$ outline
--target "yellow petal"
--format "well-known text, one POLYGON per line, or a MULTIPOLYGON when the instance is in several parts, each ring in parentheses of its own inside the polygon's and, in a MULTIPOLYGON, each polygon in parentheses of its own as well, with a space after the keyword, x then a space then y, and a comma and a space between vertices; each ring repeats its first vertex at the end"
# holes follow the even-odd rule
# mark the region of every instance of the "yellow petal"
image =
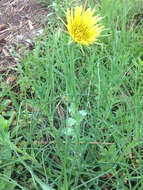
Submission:
POLYGON ((75 8, 75 11, 74 18, 77 18, 81 16, 83 7, 82 8, 82 4, 81 6, 75 8))

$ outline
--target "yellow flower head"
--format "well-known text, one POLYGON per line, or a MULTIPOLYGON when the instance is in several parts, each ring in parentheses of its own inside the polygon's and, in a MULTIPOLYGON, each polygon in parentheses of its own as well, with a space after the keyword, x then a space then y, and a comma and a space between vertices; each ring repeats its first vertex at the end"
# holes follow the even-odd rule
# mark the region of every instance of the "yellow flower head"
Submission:
POLYGON ((100 34, 103 28, 103 26, 101 26, 98 24, 97 24, 100 19, 101 18, 97 16, 93 16, 95 9, 91 10, 89 7, 86 11, 83 11, 83 7, 81 6, 77 6, 79 7, 75 7, 74 12, 72 8, 71 11, 68 8, 67 11, 66 17, 67 19, 67 23, 66 28, 67 26, 68 31, 71 36, 73 40, 74 41, 80 44, 88 45, 93 43, 100 34))

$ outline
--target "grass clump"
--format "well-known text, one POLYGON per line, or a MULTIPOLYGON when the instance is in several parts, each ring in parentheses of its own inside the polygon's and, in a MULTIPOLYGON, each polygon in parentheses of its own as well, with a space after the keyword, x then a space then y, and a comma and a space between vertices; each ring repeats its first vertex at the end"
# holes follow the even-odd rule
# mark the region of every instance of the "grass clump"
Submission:
MULTIPOLYGON (((0 100, 4 102, 0 106, 0 123, 1 127, 0 138, 0 189, 16 189, 45 190, 49 189, 66 190, 70 189, 75 190, 92 189, 97 190, 104 189, 142 189, 143 185, 142 174, 143 139, 142 88, 142 66, 143 62, 142 51, 143 46, 142 33, 143 26, 141 21, 142 17, 137 15, 141 14, 139 5, 134 11, 134 1, 124 0, 119 1, 109 0, 97 1, 97 13, 104 17, 101 21, 105 29, 102 33, 99 43, 88 47, 84 46, 80 47, 77 43, 69 43, 69 38, 68 34, 64 32, 65 28, 60 22, 55 26, 52 25, 45 29, 46 34, 41 36, 37 41, 33 50, 26 53, 21 59, 22 65, 18 64, 18 78, 16 82, 13 86, 7 86, 1 75, 1 82, 2 86, 0 94, 0 100)), ((93 1, 86 1, 86 6, 93 8, 95 6, 93 1)), ((62 15, 63 20, 66 17, 62 15)))

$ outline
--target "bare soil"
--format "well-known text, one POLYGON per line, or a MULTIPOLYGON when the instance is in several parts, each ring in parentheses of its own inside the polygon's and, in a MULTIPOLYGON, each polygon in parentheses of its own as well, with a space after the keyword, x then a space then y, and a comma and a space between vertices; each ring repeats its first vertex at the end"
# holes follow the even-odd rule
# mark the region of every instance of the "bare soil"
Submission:
POLYGON ((42 4, 38 4, 37 0, 0 0, 0 73, 7 72, 9 68, 14 67, 16 64, 16 60, 12 54, 12 50, 13 48, 20 53, 18 44, 23 44, 24 47, 30 47, 31 44, 34 37, 37 33, 41 33, 43 30, 43 23, 47 23, 48 21, 48 16, 47 16, 49 12, 46 7, 45 8, 42 4))

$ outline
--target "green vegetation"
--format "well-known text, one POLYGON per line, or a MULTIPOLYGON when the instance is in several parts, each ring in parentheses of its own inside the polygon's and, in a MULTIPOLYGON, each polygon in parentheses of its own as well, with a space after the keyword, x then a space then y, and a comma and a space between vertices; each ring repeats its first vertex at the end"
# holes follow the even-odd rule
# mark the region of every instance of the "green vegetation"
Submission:
MULTIPOLYGON (((63 23, 59 17, 66 22, 65 17, 66 8, 72 6, 77 5, 77 1, 54 1, 53 9, 55 16, 49 17, 49 25, 45 27, 45 34, 40 36, 35 43, 33 50, 26 52, 24 57, 20 59, 22 64, 17 63, 17 80, 11 83, 5 82, 5 74, 0 74, 0 81, 1 85, 0 96, 0 190, 70 190, 143 190, 143 184, 143 84, 143 17, 142 0, 98 0, 96 4, 97 11, 103 18, 101 21, 104 26, 104 30, 97 44, 88 47, 84 46, 81 48, 77 43, 70 43, 70 38, 63 23)), ((85 2, 87 7, 95 7, 94 0, 90 0, 85 2)))

